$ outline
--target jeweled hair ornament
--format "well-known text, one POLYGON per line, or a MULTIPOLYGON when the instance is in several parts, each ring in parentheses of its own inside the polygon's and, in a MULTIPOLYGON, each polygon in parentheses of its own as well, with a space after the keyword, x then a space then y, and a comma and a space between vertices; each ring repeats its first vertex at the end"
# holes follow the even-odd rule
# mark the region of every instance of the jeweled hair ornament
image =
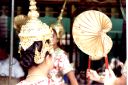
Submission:
POLYGON ((61 39, 65 31, 64 32, 64 27, 62 23, 62 18, 65 7, 67 0, 65 0, 63 6, 61 10, 61 12, 56 22, 52 24, 51 25, 50 27, 54 29, 57 33, 57 38, 61 39))
POLYGON ((49 53, 52 49, 50 48, 52 48, 51 44, 50 44, 45 41, 50 41, 52 37, 52 32, 49 28, 49 26, 44 23, 40 22, 42 21, 38 19, 39 15, 38 10, 37 12, 36 1, 34 0, 28 0, 30 1, 30 5, 29 7, 30 11, 28 13, 28 17, 29 19, 25 25, 22 25, 19 35, 18 35, 20 39, 20 46, 25 50, 31 46, 35 41, 42 41, 43 45, 41 52, 38 52, 37 48, 35 49, 35 53, 34 62, 38 64, 42 62, 43 62, 45 55, 45 54, 48 50, 49 53))

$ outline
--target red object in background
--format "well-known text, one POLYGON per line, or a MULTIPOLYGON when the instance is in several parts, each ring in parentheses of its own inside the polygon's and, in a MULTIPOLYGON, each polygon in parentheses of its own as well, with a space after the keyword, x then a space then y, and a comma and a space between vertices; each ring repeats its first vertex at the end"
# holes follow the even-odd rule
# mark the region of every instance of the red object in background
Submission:
MULTIPOLYGON (((90 72, 91 64, 91 60, 89 55, 88 62, 88 68, 90 72)), ((88 84, 86 85, 90 85, 90 77, 88 77, 88 84)))
POLYGON ((106 54, 105 59, 106 70, 107 68, 108 70, 108 56, 106 54))

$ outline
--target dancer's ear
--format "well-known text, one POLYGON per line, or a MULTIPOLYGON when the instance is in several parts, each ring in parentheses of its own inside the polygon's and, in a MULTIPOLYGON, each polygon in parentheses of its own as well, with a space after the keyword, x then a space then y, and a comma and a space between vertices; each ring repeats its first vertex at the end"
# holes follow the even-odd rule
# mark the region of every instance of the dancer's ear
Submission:
POLYGON ((45 56, 47 57, 45 58, 47 65, 52 66, 53 65, 52 61, 53 62, 52 56, 49 54, 45 56))

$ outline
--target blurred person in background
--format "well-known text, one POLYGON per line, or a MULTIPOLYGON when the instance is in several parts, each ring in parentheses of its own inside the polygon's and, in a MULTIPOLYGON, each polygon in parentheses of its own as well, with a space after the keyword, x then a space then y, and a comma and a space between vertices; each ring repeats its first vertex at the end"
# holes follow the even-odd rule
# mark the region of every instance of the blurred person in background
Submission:
MULTIPOLYGON (((7 52, 5 45, 6 47, 6 43, 4 42, 0 42, 0 85, 8 85, 9 70, 9 60, 10 62, 9 57, 10 57, 9 52, 7 52)), ((12 83, 11 81, 12 85, 13 85, 17 83, 18 82, 23 79, 24 75, 24 72, 21 66, 20 65, 18 60, 13 57, 12 58, 12 62, 11 60, 12 66, 11 64, 12 70, 11 71, 12 83)))

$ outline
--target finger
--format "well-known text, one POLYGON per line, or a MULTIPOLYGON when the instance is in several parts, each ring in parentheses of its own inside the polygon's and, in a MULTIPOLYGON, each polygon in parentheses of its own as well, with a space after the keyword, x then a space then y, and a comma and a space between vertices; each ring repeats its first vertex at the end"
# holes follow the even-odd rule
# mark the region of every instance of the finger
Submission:
POLYGON ((108 67, 108 69, 106 69, 105 74, 105 76, 115 78, 116 77, 112 69, 110 68, 112 67, 108 67))
POLYGON ((115 77, 115 75, 112 69, 109 67, 109 72, 111 76, 115 77))

